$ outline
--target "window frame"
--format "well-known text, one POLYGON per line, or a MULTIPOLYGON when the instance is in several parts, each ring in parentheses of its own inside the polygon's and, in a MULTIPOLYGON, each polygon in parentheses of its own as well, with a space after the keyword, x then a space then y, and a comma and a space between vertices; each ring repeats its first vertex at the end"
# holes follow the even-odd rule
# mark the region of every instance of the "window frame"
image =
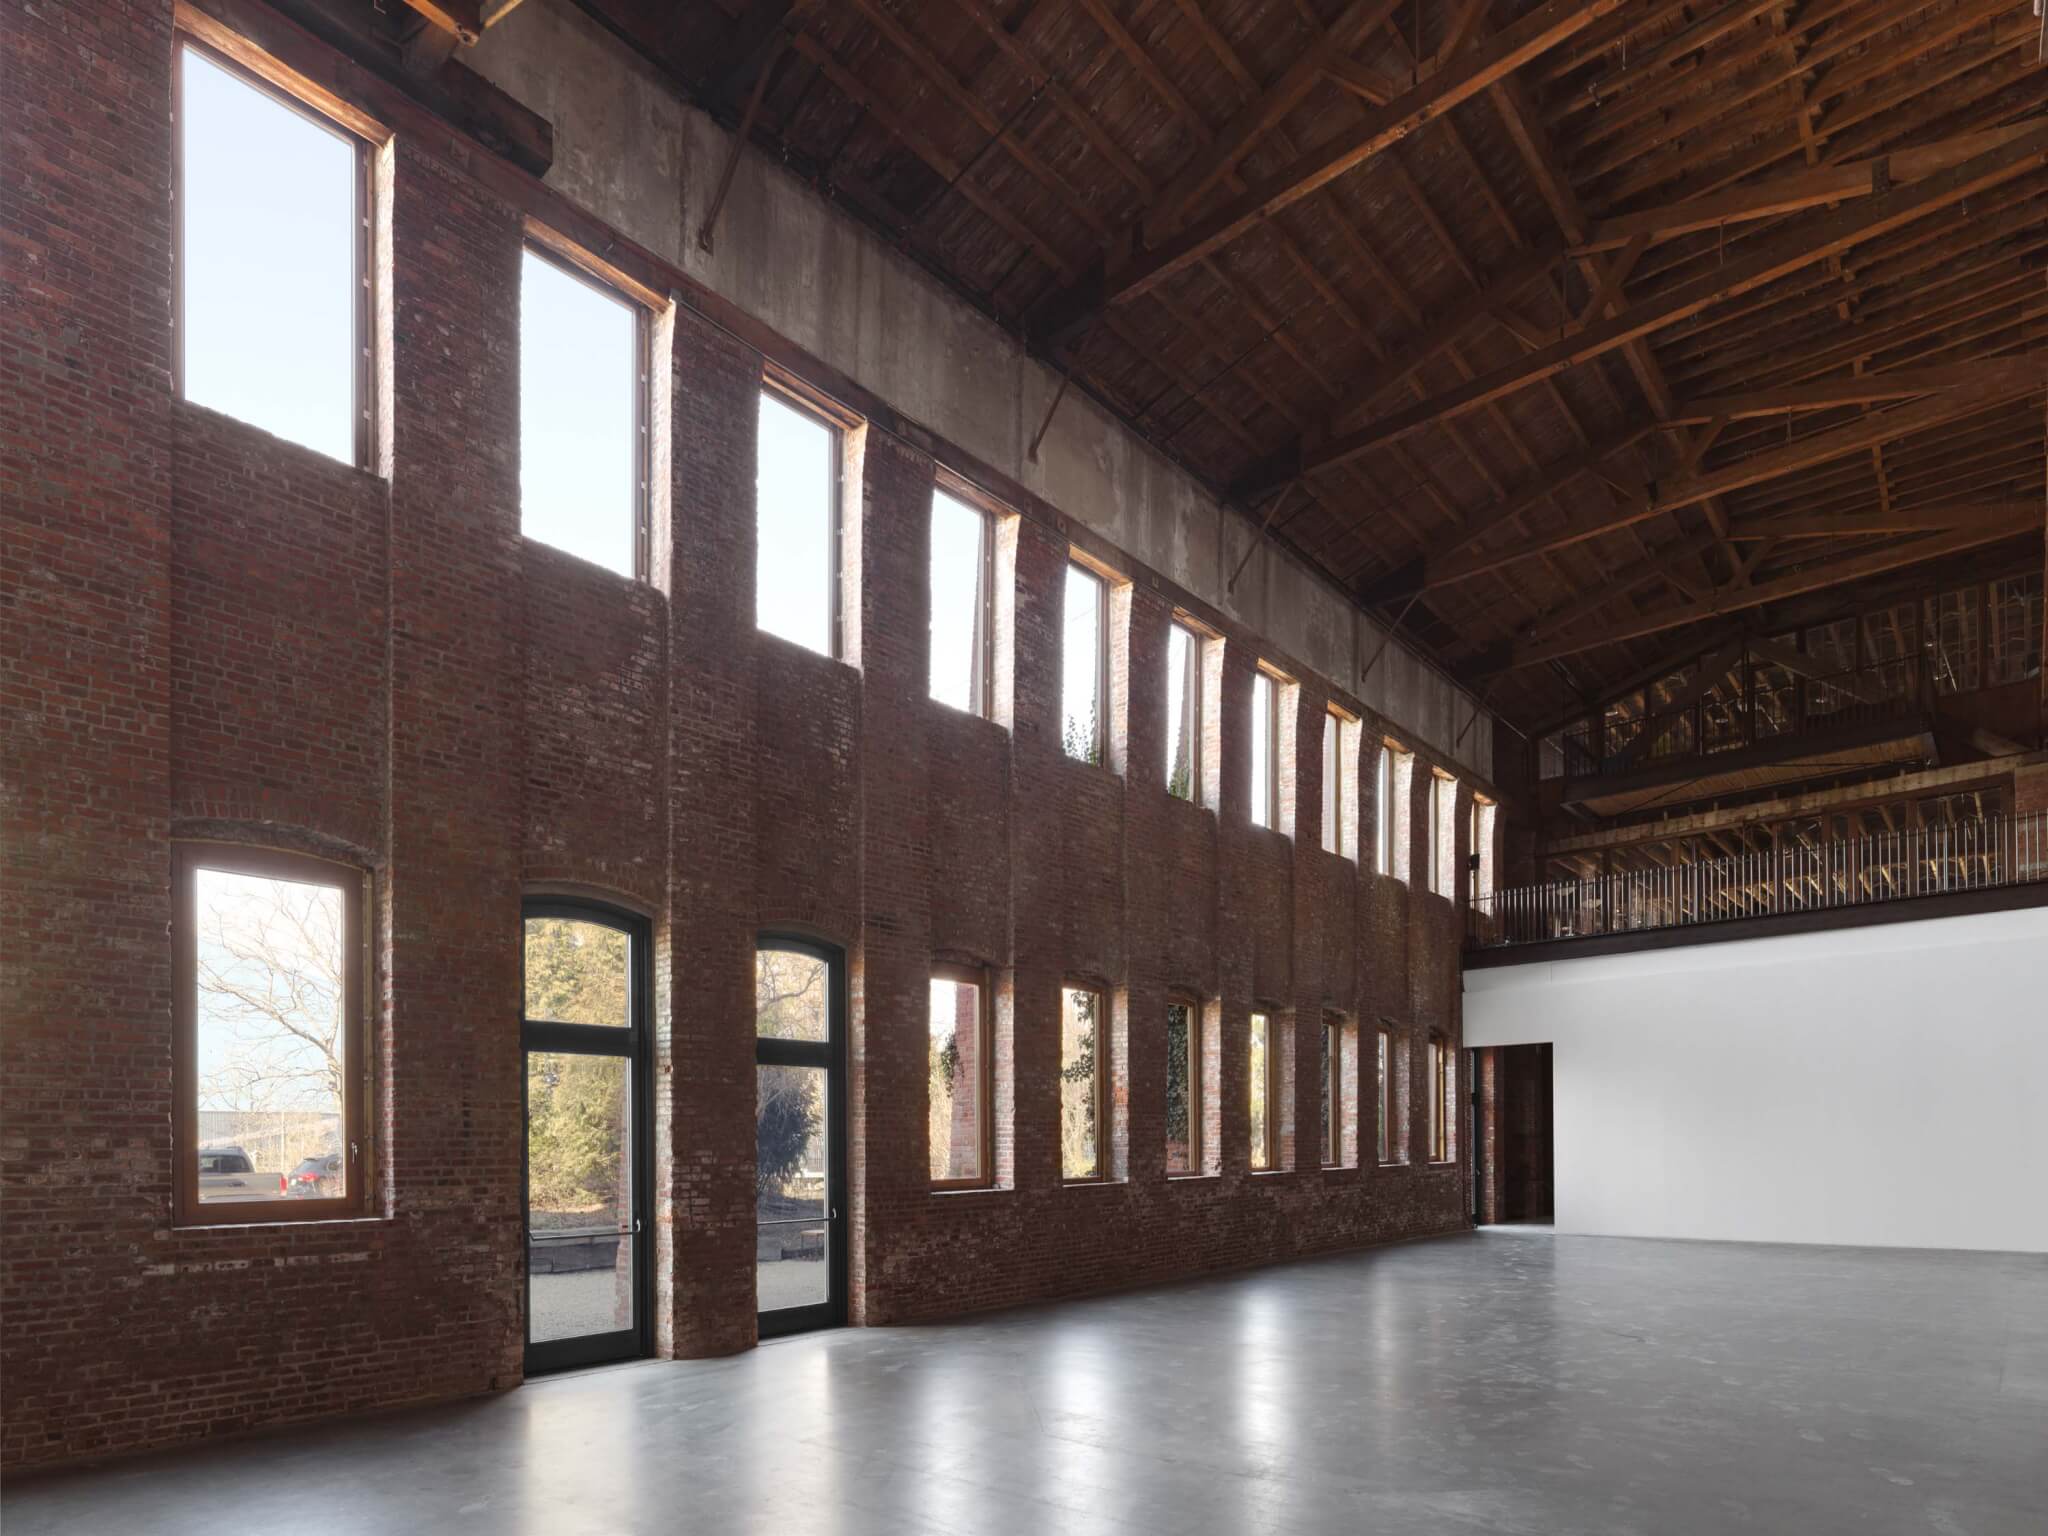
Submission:
MULTIPOLYGON (((1203 718, 1205 643, 1210 637, 1177 614, 1169 619, 1168 634, 1169 656, 1176 634, 1185 635, 1189 643, 1188 661, 1183 679, 1181 707, 1186 712, 1189 735, 1189 783, 1186 797, 1172 793, 1172 764, 1170 756, 1166 766, 1166 781, 1169 797, 1195 805, 1203 804, 1204 779, 1203 768, 1204 747, 1203 718)), ((1167 703, 1168 749, 1172 750, 1173 701, 1169 693, 1167 703)))
POLYGON ((1395 1030, 1389 1021, 1382 1020, 1378 1026, 1377 1161, 1381 1167, 1399 1166, 1403 1162, 1401 1137, 1397 1136, 1399 1095, 1395 1030))
POLYGON ((1110 576, 1073 550, 1069 550, 1061 580, 1061 689, 1060 720, 1061 755, 1068 760, 1104 768, 1109 768, 1110 628, 1109 598, 1112 589, 1110 576), (1064 705, 1065 644, 1068 632, 1065 605, 1068 579, 1075 571, 1094 583, 1098 594, 1094 645, 1095 705, 1095 726, 1091 757, 1077 758, 1065 750, 1064 731, 1065 722, 1064 705))
POLYGON ((1393 838, 1394 758, 1397 750, 1390 740, 1381 739, 1375 775, 1375 874, 1394 877, 1393 856, 1394 847, 1393 838))
POLYGON ((1181 1007, 1187 1010, 1189 1025, 1188 1050, 1188 1165, 1184 1170, 1164 1166, 1165 1176, 1170 1179, 1202 1177, 1206 1172, 1204 1134, 1204 1080, 1206 1075, 1203 1049, 1205 1040, 1204 1005, 1194 994, 1168 992, 1167 1008, 1181 1007))
POLYGON ((1260 662, 1255 668, 1250 705, 1252 716, 1253 767, 1256 767, 1259 740, 1263 737, 1267 770, 1263 808, 1257 803, 1254 795, 1247 811, 1253 826, 1280 831, 1281 809, 1280 780, 1280 735, 1281 693, 1287 682, 1260 662), (1260 718, 1259 690, 1264 684, 1266 703, 1263 722, 1260 718))
POLYGON ((1340 1016, 1325 1011, 1323 1018, 1323 1070, 1325 1102, 1322 1161, 1325 1168, 1343 1167, 1343 1127, 1344 1115, 1342 1066, 1344 1022, 1340 1016))
POLYGON ((1433 1165, 1449 1164, 1453 1159, 1453 1143, 1451 1125, 1454 1108, 1455 1087, 1448 1043, 1442 1036, 1432 1033, 1427 1041, 1430 1106, 1429 1144, 1425 1161, 1433 1165))
POLYGON ((173 1214, 175 1226, 186 1227, 332 1220, 359 1217, 369 1209, 368 1188, 375 1176, 375 1161, 368 1134, 370 1097, 375 1077, 368 1056, 364 1009, 371 959, 362 928, 370 873, 343 862, 267 846, 200 839, 179 839, 172 842, 173 1056, 173 1214), (315 885, 340 891, 343 899, 343 1035, 346 1065, 342 1080, 341 1122, 348 1147, 349 1171, 343 1196, 203 1204, 199 1199, 198 1145, 196 876, 201 869, 315 885))
MULTIPOLYGON (((375 354, 376 264, 372 256, 376 210, 374 160, 390 136, 358 113, 333 111, 314 97, 324 94, 255 46, 207 19, 206 36, 192 24, 181 4, 172 34, 171 105, 174 126, 171 138, 172 386, 175 400, 231 418, 257 432, 270 430, 193 399, 186 393, 186 351, 189 326, 185 302, 187 280, 186 229, 187 216, 184 75, 180 53, 187 48, 287 110, 342 140, 354 153, 351 262, 353 337, 351 380, 352 469, 375 472, 378 434, 375 354)), ((295 442, 292 446, 328 457, 324 452, 295 442)))
MULTIPOLYGON (((846 435, 857 423, 805 391, 800 385, 778 373, 765 370, 759 381, 758 398, 772 398, 792 411, 807 416, 826 429, 830 437, 832 466, 827 541, 828 650, 817 653, 809 645, 762 628, 758 607, 760 547, 760 500, 756 490, 754 517, 756 538, 754 583, 757 605, 753 626, 755 635, 766 635, 825 659, 844 663, 846 656, 844 615, 845 601, 844 512, 846 469, 846 435)), ((758 453, 761 432, 757 415, 756 446, 758 453)))
MULTIPOLYGON (((1087 993, 1095 999, 1095 1056, 1091 1097, 1094 1108, 1095 1140, 1095 1172, 1082 1175, 1068 1175, 1062 1158, 1060 1176, 1063 1185, 1084 1185, 1111 1182, 1107 1085, 1109 1080, 1108 1065, 1109 994, 1107 989, 1091 981, 1068 979, 1061 982, 1063 1012, 1066 992, 1087 993)), ((1064 1089, 1064 1045, 1062 1041, 1061 1085, 1064 1089)))
MULTIPOLYGON (((934 963, 930 969, 931 979, 976 986, 977 994, 978 1130, 978 1151, 981 1176, 964 1179, 932 1179, 929 1186, 935 1191, 981 1190, 996 1187, 993 1091, 994 1081, 991 976, 986 968, 947 963, 934 963)), ((927 1147, 927 1171, 931 1166, 927 1147)))
MULTIPOLYGON (((978 651, 980 686, 970 707, 964 712, 982 719, 993 719, 995 698, 994 679, 996 611, 996 521, 999 514, 981 495, 954 476, 942 472, 933 476, 931 517, 936 518, 936 498, 942 494, 980 519, 980 547, 976 570, 980 596, 976 608, 976 647, 978 651)), ((928 591, 927 662, 927 698, 936 703, 944 703, 931 696, 930 595, 928 591)), ((930 587, 929 557, 927 561, 927 583, 930 587)))
POLYGON ((1260 1005, 1249 1010, 1247 1017, 1247 1122, 1250 1118, 1252 1076, 1250 1068, 1251 1020, 1263 1020, 1265 1025, 1265 1045, 1264 1082, 1266 1111, 1262 1137, 1248 1139, 1248 1170, 1253 1173, 1279 1172, 1280 1143, 1279 1130, 1279 1083, 1275 1010, 1260 1005))
MULTIPOLYGON (((643 584, 651 580, 652 532, 652 342, 654 317, 643 299, 604 274, 596 259, 567 241, 530 224, 523 235, 522 251, 551 264, 560 272, 626 307, 634 317, 633 353, 637 379, 634 391, 635 494, 633 511, 634 557, 630 579, 643 584)), ((834 546, 837 542, 836 480, 835 474, 834 546)), ((523 308, 519 344, 524 351, 523 308)), ((545 540, 531 540, 553 549, 545 540)), ((524 452, 523 422, 520 451, 524 452)), ((561 550, 572 558, 584 558, 561 550)))

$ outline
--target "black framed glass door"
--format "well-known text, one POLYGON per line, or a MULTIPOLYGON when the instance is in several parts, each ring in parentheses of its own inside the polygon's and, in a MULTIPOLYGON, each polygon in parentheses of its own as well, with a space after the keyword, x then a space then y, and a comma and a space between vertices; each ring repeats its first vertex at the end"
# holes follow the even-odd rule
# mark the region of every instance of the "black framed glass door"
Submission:
POLYGON ((533 899, 524 903, 525 1223, 527 1286, 525 1366, 528 1374, 648 1354, 650 1254, 647 1218, 651 1171, 651 1103, 646 1066, 650 974, 647 923, 633 914, 593 903, 533 899))
POLYGON ((844 1084, 845 965, 842 950, 807 939, 766 933, 759 941, 756 966, 757 1100, 757 1302, 761 1337, 844 1324, 846 1287, 844 1084))

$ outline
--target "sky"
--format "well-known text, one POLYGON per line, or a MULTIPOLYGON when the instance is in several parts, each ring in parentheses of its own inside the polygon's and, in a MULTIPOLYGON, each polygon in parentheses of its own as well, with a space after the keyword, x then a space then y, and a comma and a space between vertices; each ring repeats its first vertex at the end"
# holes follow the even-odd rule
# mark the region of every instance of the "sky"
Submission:
POLYGON ((973 695, 977 611, 981 602, 982 549, 986 518, 982 513, 942 491, 934 491, 931 524, 931 651, 929 697, 956 709, 979 713, 982 702, 973 695))
POLYGON ((1099 640, 1103 591, 1101 580, 1079 567, 1069 563, 1065 581, 1064 606, 1062 690, 1062 740, 1090 740, 1090 732, 1099 730, 1098 692, 1100 683, 1099 640))
POLYGON ((1183 737, 1191 724, 1185 717, 1187 671, 1193 654, 1194 640, 1191 632, 1174 623, 1169 628, 1167 696, 1168 728, 1165 734, 1165 773, 1170 782, 1183 737))
POLYGON ((640 386, 633 305, 528 249, 522 265, 520 351, 521 449, 521 527, 524 534, 626 576, 636 575, 639 457, 635 399, 640 386))
POLYGON ((355 145, 187 48, 181 51, 184 122, 182 335, 185 397, 350 464, 355 461, 355 145))
POLYGON ((757 477, 758 531, 757 572, 757 625, 761 629, 828 656, 834 653, 832 585, 835 575, 832 504, 838 468, 834 461, 836 434, 821 421, 765 391, 761 395, 757 477))

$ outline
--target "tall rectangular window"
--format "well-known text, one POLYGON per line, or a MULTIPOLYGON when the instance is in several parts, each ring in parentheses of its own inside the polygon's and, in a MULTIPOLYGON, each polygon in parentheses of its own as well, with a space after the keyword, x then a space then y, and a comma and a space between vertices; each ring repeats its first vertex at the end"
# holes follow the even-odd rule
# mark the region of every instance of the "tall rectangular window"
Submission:
POLYGON ((179 48, 176 84, 177 366, 182 397, 349 464, 370 463, 369 149, 364 141, 277 89, 189 40, 179 48))
POLYGON ((1193 632, 1179 623, 1169 625, 1167 694, 1166 781, 1170 795, 1198 803, 1202 797, 1201 762, 1203 735, 1201 710, 1203 684, 1200 640, 1193 632))
POLYGON ((1104 994, 1088 988, 1070 986, 1062 988, 1061 1077, 1061 1158, 1063 1178, 1072 1182, 1104 1178, 1105 1070, 1106 1011, 1104 994))
POLYGON ((839 499, 842 453, 839 428, 778 392, 764 389, 760 397, 757 474, 757 628, 829 657, 839 653, 839 499))
POLYGON ((1067 756, 1096 765, 1104 763, 1104 706, 1107 690, 1107 608, 1105 584, 1100 576, 1070 561, 1065 577, 1062 664, 1062 743, 1067 756))
POLYGON ((1971 586, 1924 599, 1923 633, 1936 692, 1944 695, 1975 690, 1981 683, 1982 651, 1980 587, 1971 586))
POLYGON ((1332 708, 1325 713, 1322 749, 1322 848, 1343 857, 1355 860, 1357 851, 1356 771, 1358 722, 1332 708))
POLYGON ((1277 1095, 1274 1091, 1275 1062, 1271 1017, 1261 1010, 1250 1015, 1248 1050, 1250 1165, 1253 1170, 1267 1170, 1275 1167, 1277 1139, 1277 1095))
POLYGON ((1472 898, 1475 903, 1490 903, 1493 894, 1494 876, 1494 833, 1497 808, 1494 803, 1476 795, 1472 801, 1470 834, 1472 863, 1472 898))
POLYGON ((1201 1010, 1196 1003, 1177 1001, 1168 1004, 1166 1024, 1167 1083, 1165 1168, 1168 1175, 1201 1173, 1203 1166, 1202 1126, 1203 1122, 1202 1087, 1204 1073, 1201 1010))
POLYGON ((1277 766, 1279 757, 1277 691, 1274 679, 1261 669, 1254 673, 1251 701, 1251 750, 1250 815, 1253 825, 1276 829, 1279 819, 1278 775, 1277 766))
POLYGON ((1993 580, 1989 585, 1989 683, 1994 686, 2029 680, 2041 674, 2043 626, 2043 573, 2035 572, 1993 580))
POLYGON ((1343 1161, 1343 1128, 1344 1100, 1342 1071, 1344 1052, 1344 1026, 1340 1019, 1326 1016, 1324 1024, 1322 1090, 1322 1132, 1323 1162, 1329 1166, 1337 1166, 1343 1161))
POLYGON ((1377 754, 1375 773, 1375 871, 1382 875, 1391 875, 1393 871, 1393 840, 1394 818, 1393 793, 1393 749, 1383 742, 1377 754))
POLYGON ((989 993, 984 972, 956 967, 934 967, 929 986, 929 1171, 934 1187, 986 1187, 993 1178, 991 1097, 992 1057, 989 1024, 989 993))
POLYGON ((365 1194, 362 875, 325 860, 273 850, 208 843, 173 845, 177 1218, 186 1223, 330 1218, 361 1211, 365 1194))
POLYGON ((1455 1111, 1454 1074, 1448 1044, 1433 1037, 1428 1044, 1428 1074, 1430 1115, 1429 1132, 1430 1142, 1429 1161, 1446 1163, 1451 1157, 1451 1128, 1455 1111))
POLYGON ((1396 1071, 1396 1056, 1392 1031, 1383 1025, 1377 1033, 1377 1159, 1382 1164, 1393 1162, 1400 1144, 1397 1132, 1398 1090, 1396 1071))
POLYGON ((522 534, 629 577, 645 574, 646 405, 646 316, 641 306, 553 256, 528 245, 522 260, 520 312, 520 446, 522 534))
POLYGON ((985 717, 990 713, 994 546, 993 519, 985 512, 940 489, 934 489, 931 515, 929 697, 958 710, 985 717))
POLYGON ((1429 823, 1429 889, 1435 894, 1455 898, 1457 886, 1455 862, 1455 808, 1457 793, 1457 780, 1433 772, 1430 780, 1429 823))

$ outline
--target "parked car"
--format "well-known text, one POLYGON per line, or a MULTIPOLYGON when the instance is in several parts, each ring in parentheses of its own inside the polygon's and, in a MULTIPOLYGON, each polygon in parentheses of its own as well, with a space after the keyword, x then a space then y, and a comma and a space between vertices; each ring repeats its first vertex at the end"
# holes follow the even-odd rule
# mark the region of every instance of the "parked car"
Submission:
POLYGON ((219 1203, 262 1200, 276 1198, 267 1175, 258 1173, 249 1155, 238 1145, 199 1148, 199 1198, 202 1203, 219 1203))
POLYGON ((280 1175, 280 1193, 294 1198, 339 1198, 345 1192, 342 1156, 337 1154, 305 1158, 288 1174, 280 1175))

